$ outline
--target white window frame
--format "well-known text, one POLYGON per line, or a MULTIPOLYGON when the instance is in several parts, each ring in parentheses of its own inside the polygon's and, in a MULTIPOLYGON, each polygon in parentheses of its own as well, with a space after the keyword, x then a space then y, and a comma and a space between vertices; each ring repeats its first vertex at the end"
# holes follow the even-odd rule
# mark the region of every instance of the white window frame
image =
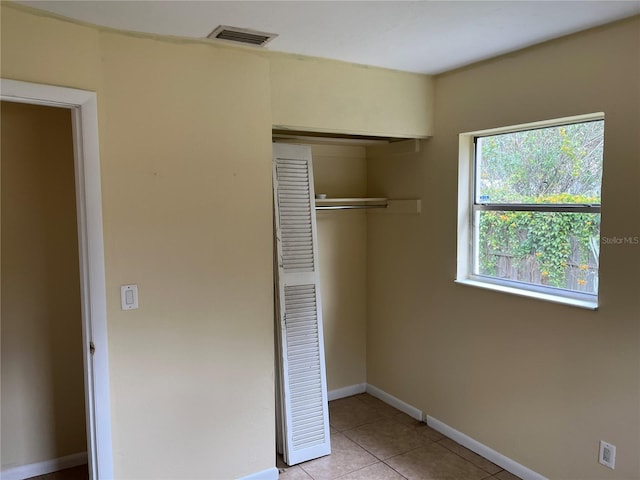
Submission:
MULTIPOLYGON (((457 269, 456 283, 481 288, 594 310, 598 309, 598 295, 585 293, 474 274, 474 245, 478 239, 474 239, 473 218, 478 207, 474 208, 475 170, 475 139, 478 137, 509 133, 540 128, 552 127, 598 120, 604 120, 604 112, 594 113, 498 128, 463 133, 459 135, 458 203, 458 224, 457 269)), ((580 206, 576 205, 560 206, 555 205, 554 209, 575 212, 600 213, 600 205, 580 206)), ((530 211, 549 211, 549 206, 539 208, 529 207, 530 211)))

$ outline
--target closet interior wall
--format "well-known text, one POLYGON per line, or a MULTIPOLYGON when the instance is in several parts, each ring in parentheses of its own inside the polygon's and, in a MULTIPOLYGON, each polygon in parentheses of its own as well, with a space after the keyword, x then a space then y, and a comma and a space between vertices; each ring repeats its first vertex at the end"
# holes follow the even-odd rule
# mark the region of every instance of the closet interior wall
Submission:
MULTIPOLYGON (((366 382, 366 333, 367 235, 367 210, 330 210, 317 212, 317 224, 323 318, 328 392, 334 390, 366 382)), ((315 190, 316 194, 325 194, 329 197, 364 197, 367 193, 367 171, 366 150, 365 146, 339 145, 312 145, 315 190)))

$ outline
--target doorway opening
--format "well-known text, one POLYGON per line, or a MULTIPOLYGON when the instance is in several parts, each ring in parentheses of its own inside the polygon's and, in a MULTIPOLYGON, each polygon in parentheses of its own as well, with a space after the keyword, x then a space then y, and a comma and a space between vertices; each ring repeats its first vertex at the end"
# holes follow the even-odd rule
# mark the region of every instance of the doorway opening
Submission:
MULTIPOLYGON (((89 479, 113 479, 107 347, 105 281, 96 94, 87 91, 1 79, 2 106, 12 107, 11 102, 47 107, 46 112, 67 115, 67 127, 71 134, 71 178, 58 179, 54 164, 29 168, 34 171, 22 172, 22 178, 36 186, 33 195, 21 193, 23 199, 28 205, 20 205, 10 199, 5 205, 5 178, 2 179, 3 249, 3 289, 2 296, 3 318, 3 454, 2 477, 8 479, 28 478, 82 463, 81 455, 88 464, 89 479), (36 277, 20 267, 26 265, 40 273, 36 287, 25 282, 27 291, 12 292, 9 304, 20 318, 47 316, 41 312, 62 312, 55 315, 79 318, 81 326, 80 332, 70 333, 66 339, 64 328, 57 329, 51 321, 46 334, 27 331, 18 332, 26 346, 20 349, 36 349, 44 344, 42 338, 55 338, 55 347, 48 345, 46 354, 41 351, 35 353, 46 359, 49 354, 49 365, 45 368, 33 368, 36 372, 32 377, 45 377, 49 385, 56 376, 64 379, 54 390, 48 401, 41 402, 40 411, 48 411, 48 417, 61 423, 59 413, 52 413, 56 402, 64 404, 65 390, 84 392, 84 398, 67 405, 67 410, 75 410, 71 422, 76 424, 69 432, 49 435, 49 441, 58 444, 60 456, 52 457, 42 445, 35 446, 39 453, 31 459, 19 452, 5 463, 5 453, 12 443, 5 435, 5 367, 17 369, 14 361, 5 363, 5 327, 12 327, 5 316, 5 286, 14 286, 12 281, 5 284, 5 214, 24 228, 24 248, 40 244, 39 258, 29 258, 28 254, 21 254, 28 261, 16 267, 16 288, 25 277, 36 277), (85 427, 86 453, 65 455, 65 450, 77 448, 77 440, 68 438, 83 422, 85 427), (47 188, 60 186, 56 182, 70 182, 63 204, 57 205, 57 193, 47 201, 47 188), (69 226, 75 236, 75 265, 60 263, 63 257, 69 257, 69 226), (34 204, 40 205, 30 213, 42 221, 25 225, 26 218, 21 218, 19 209, 34 204), (65 367, 60 357, 73 356, 82 360, 81 367, 65 367), (81 347, 61 348, 71 338, 81 338, 81 347), (75 215, 58 216, 59 211, 69 208, 75 215), (46 291, 46 301, 42 302, 35 289, 46 291), (76 282, 63 280, 72 272, 76 282), (70 304, 74 288, 76 306, 70 304), (83 378, 78 387, 78 372, 72 374, 76 369, 83 378), (76 412, 84 406, 84 416, 76 412), (48 283, 53 287, 43 289, 48 283), (52 245, 64 248, 56 250, 52 245)), ((26 447, 33 448, 38 442, 25 441, 17 450, 26 447)), ((54 431, 65 432, 65 425, 57 425, 54 431)), ((29 376, 18 375, 22 380, 29 376)), ((18 165, 18 171, 26 166, 18 165)))

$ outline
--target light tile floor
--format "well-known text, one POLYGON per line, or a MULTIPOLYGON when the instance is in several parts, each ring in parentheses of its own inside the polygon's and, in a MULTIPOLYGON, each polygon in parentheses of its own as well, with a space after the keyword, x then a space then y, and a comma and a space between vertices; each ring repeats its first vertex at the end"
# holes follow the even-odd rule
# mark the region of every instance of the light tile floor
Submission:
POLYGON ((506 471, 427 426, 368 394, 362 394, 329 402, 329 411, 332 451, 331 455, 290 467, 278 458, 277 465, 280 470, 280 480, 480 480, 520 480, 516 476, 506 471))

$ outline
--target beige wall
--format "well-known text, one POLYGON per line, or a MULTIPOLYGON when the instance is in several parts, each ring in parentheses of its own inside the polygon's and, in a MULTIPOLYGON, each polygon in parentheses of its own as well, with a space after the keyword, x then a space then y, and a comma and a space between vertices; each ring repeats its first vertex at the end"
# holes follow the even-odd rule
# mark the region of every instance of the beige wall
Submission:
POLYGON ((636 18, 548 43, 437 77, 436 83, 435 137, 424 143, 425 153, 393 162, 380 152, 369 162, 369 188, 391 196, 422 197, 425 208, 418 218, 383 216, 370 217, 368 236, 369 255, 367 373, 368 381, 501 453, 553 480, 640 479, 640 303, 639 290, 640 246, 602 244, 600 260, 600 310, 595 312, 453 284, 456 270, 457 147, 459 133, 585 113, 602 111, 606 114, 602 237, 640 236, 640 19, 636 18), (611 470, 597 464, 598 441, 602 439, 617 445, 617 469, 611 470))
POLYGON ((116 478, 236 478, 274 466, 275 437, 274 420, 271 182, 271 124, 267 60, 246 51, 196 43, 137 37, 94 29, 31 14, 10 5, 2 5, 2 77, 76 87, 98 91, 106 271, 114 468, 116 478), (124 312, 119 307, 119 284, 138 283, 140 310, 124 312))
POLYGON ((330 60, 273 53, 270 57, 270 74, 273 123, 275 127, 306 131, 424 138, 433 134, 433 103, 434 83, 432 77, 352 64, 330 60))
MULTIPOLYGON (((116 478, 234 478, 274 467, 275 458, 273 355, 271 125, 402 135, 427 135, 430 129, 432 80, 425 76, 374 70, 345 64, 334 67, 312 59, 313 70, 339 72, 350 86, 345 98, 342 83, 330 81, 322 90, 323 111, 315 118, 315 100, 295 105, 283 98, 289 77, 302 72, 289 64, 302 61, 245 48, 224 47, 206 42, 127 34, 66 21, 2 2, 1 75, 7 78, 97 91, 98 99, 105 249, 114 466, 116 478), (119 284, 138 283, 140 309, 126 312, 120 311, 119 284), (366 118, 359 113, 364 103, 393 90, 396 99, 369 105, 366 118), (369 79, 376 85, 367 93, 349 100, 369 79)), ((349 349, 344 349, 339 361, 354 361, 337 384, 363 378, 363 357, 347 360, 349 349)), ((298 85, 295 95, 315 98, 317 89, 298 85)), ((347 333, 362 354, 364 344, 355 330, 347 333)), ((353 307, 358 319, 360 329, 363 305, 353 307)))
POLYGON ((1 401, 2 469, 38 462, 86 451, 80 296, 71 116, 69 110, 1 102, 1 205, 2 235, 1 304, 2 370, 1 401))
MULTIPOLYGON (((322 304, 328 391, 366 382, 366 247, 367 215, 363 210, 317 211, 317 217, 322 304)), ((315 191, 333 197, 361 197, 366 195, 366 152, 363 146, 312 145, 315 191)))
POLYGON ((5 78, 98 91, 100 88, 102 71, 99 52, 100 35, 98 30, 75 23, 54 20, 45 16, 29 14, 35 10, 21 8, 6 2, 1 2, 1 15, 0 74, 5 78))
POLYGON ((103 69, 102 110, 106 118, 101 129, 103 201, 104 214, 114 454, 117 478, 234 478, 270 468, 274 464, 273 304, 270 115, 267 85, 261 80, 267 76, 267 62, 251 54, 197 44, 185 45, 155 39, 133 38, 115 33, 101 34, 103 69), (138 283, 140 310, 124 312, 119 309, 118 284, 138 283))

